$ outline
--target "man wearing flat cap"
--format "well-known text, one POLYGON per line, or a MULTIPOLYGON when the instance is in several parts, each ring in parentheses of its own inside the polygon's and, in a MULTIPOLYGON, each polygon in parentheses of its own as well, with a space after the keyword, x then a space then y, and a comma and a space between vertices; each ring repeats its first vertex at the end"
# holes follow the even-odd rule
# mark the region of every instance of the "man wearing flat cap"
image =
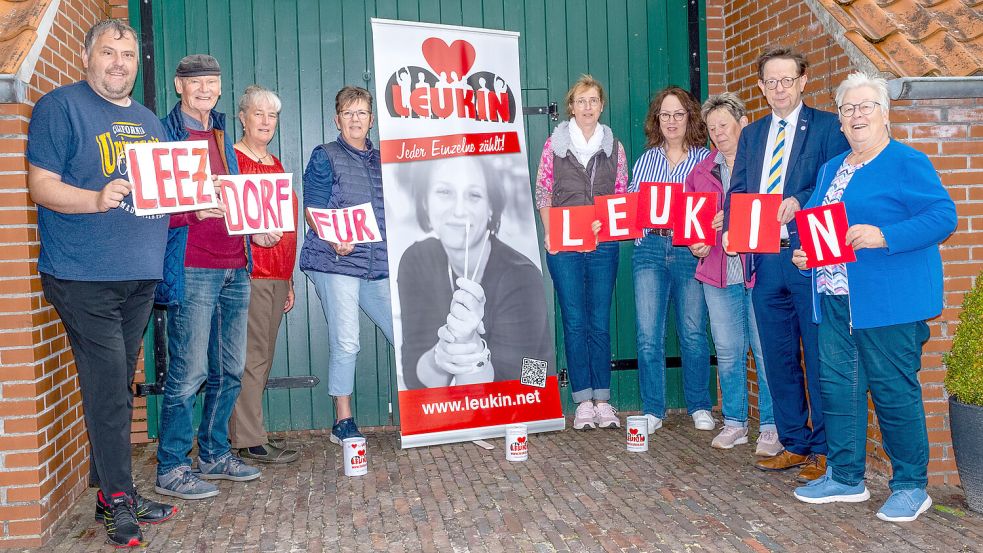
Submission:
MULTIPOLYGON (((156 303, 166 305, 169 367, 164 387, 160 424, 156 492, 184 499, 201 499, 218 495, 218 488, 207 480, 249 481, 260 477, 259 470, 246 464, 229 449, 228 423, 239 392, 241 376, 244 368, 251 254, 249 237, 229 235, 222 217, 207 217, 222 214, 225 206, 220 204, 217 209, 172 215, 165 257, 163 280, 156 290, 156 303), (195 470, 188 455, 192 448, 194 403, 201 384, 205 384, 204 404, 198 432, 198 460, 195 470)), ((212 175, 239 174, 231 137, 227 133, 225 115, 214 110, 221 93, 221 71, 218 61, 208 54, 195 54, 184 57, 177 66, 174 83, 181 100, 162 121, 169 141, 207 141, 212 175)), ((279 240, 279 232, 252 236, 251 242, 268 248, 279 240)))

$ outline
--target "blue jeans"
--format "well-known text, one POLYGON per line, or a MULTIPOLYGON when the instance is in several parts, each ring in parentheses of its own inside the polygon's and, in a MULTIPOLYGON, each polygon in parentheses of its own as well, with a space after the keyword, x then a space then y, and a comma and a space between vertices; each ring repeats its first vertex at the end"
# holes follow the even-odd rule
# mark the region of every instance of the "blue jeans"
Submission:
POLYGON ((820 375, 828 445, 828 462, 835 480, 844 484, 857 485, 864 479, 866 455, 868 408, 867 393, 869 389, 880 429, 885 450, 892 464, 892 477, 889 484, 893 491, 925 487, 927 483, 927 469, 929 450, 924 410, 918 374, 921 364, 922 344, 929 338, 929 330, 924 320, 882 327, 849 330, 849 306, 847 296, 831 296, 823 294, 821 298, 822 322, 819 326, 820 375))
POLYGON ((564 335, 564 344, 573 401, 577 403, 592 400, 606 401, 610 399, 611 364, 610 319, 612 298, 616 280, 619 255, 619 246, 617 242, 600 243, 595 251, 586 253, 572 252, 561 252, 545 256, 559 303, 564 335))
POLYGON ((357 354, 360 350, 359 308, 382 330, 389 342, 393 343, 393 322, 389 279, 368 280, 350 276, 310 270, 305 273, 314 285, 322 306, 327 325, 329 353, 328 364, 328 388, 330 396, 345 397, 353 394, 357 354))
POLYGON ((213 461, 229 452, 228 422, 239 393, 244 366, 248 307, 250 294, 249 276, 246 269, 213 269, 185 268, 185 295, 179 305, 169 308, 167 325, 169 366, 162 401, 158 453, 158 474, 164 474, 181 465, 190 465, 188 454, 192 447, 192 431, 195 397, 204 382, 205 388, 202 417, 198 432, 199 457, 206 461, 213 461))
POLYGON ((636 311, 638 370, 643 412, 661 418, 665 417, 665 349, 666 325, 670 300, 674 309, 682 360, 684 397, 689 415, 712 407, 709 391, 710 368, 708 343, 706 334, 707 310, 701 283, 694 278, 697 260, 686 247, 672 247, 672 238, 648 233, 635 247, 632 259, 636 311))
POLYGON ((827 450, 820 384, 818 353, 818 326, 812 322, 812 280, 801 273, 791 262, 793 248, 784 248, 777 254, 757 255, 756 281, 752 298, 758 330, 760 334, 767 378, 773 401, 773 411, 781 443, 791 452, 800 455, 817 454, 826 456, 827 450), (804 356, 805 372, 801 369, 804 356))
POLYGON ((776 431, 772 406, 772 398, 769 390, 757 327, 751 302, 751 290, 740 283, 721 288, 703 282, 703 289, 708 311, 712 336, 715 346, 721 393, 721 400, 724 424, 728 426, 747 427, 748 419, 747 366, 747 352, 750 346, 754 357, 758 384, 759 431, 776 431))

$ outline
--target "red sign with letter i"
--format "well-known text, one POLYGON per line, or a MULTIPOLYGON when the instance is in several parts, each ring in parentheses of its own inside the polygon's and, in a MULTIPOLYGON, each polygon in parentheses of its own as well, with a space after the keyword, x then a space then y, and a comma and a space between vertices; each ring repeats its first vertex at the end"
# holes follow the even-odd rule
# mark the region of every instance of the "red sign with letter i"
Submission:
POLYGON ((728 246, 730 251, 742 253, 752 252, 757 253, 778 253, 780 249, 781 226, 778 221, 777 216, 782 199, 781 194, 734 194, 731 199, 730 224, 728 231, 728 246))

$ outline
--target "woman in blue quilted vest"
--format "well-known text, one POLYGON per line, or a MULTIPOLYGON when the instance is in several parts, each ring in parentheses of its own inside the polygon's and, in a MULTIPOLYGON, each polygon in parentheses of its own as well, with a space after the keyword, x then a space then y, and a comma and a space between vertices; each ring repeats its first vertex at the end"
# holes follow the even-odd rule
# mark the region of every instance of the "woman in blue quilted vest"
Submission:
POLYGON ((320 300, 328 328, 328 386, 335 403, 335 419, 330 440, 340 445, 345 438, 362 437, 352 415, 350 401, 353 390, 356 359, 359 348, 359 310, 364 311, 392 343, 393 337, 380 154, 367 137, 373 123, 371 94, 365 88, 346 86, 337 93, 335 123, 341 134, 337 140, 314 148, 303 177, 305 207, 324 209, 336 209, 371 203, 382 237, 381 242, 359 244, 326 242, 318 237, 309 213, 307 219, 309 228, 300 255, 300 267, 311 281, 320 300))

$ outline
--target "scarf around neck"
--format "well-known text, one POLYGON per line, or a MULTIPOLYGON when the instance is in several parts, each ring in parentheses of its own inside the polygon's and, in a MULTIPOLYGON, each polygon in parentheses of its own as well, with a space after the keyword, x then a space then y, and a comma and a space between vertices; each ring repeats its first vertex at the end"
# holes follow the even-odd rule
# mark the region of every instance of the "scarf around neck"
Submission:
POLYGON ((602 127, 599 123, 595 128, 594 132, 589 139, 585 139, 584 134, 577 124, 574 118, 570 118, 568 128, 571 139, 572 151, 579 162, 586 168, 591 157, 602 148, 603 133, 602 127))

